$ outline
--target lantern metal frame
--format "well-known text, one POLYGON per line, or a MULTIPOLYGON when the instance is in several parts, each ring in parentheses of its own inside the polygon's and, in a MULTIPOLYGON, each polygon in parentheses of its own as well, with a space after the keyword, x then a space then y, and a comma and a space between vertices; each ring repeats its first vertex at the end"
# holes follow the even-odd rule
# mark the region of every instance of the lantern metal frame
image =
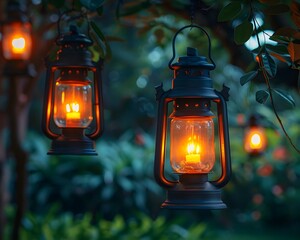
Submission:
POLYGON ((91 39, 87 35, 78 33, 74 25, 70 27, 70 33, 62 36, 58 21, 58 29, 59 37, 55 43, 61 48, 57 51, 57 56, 55 61, 51 61, 46 57, 46 66, 47 68, 42 123, 42 127, 43 131, 47 137, 53 140, 52 143, 51 148, 48 154, 53 155, 98 155, 94 148, 95 144, 93 140, 97 139, 103 132, 103 121, 104 123, 103 110, 102 81, 102 75, 103 59, 101 59, 97 62, 92 61, 91 53, 87 48, 93 44, 91 39), (55 124, 53 118, 54 99, 55 97, 54 91, 55 83, 55 73, 63 69, 77 69, 75 68, 94 73, 93 74, 93 94, 94 98, 92 102, 93 122, 89 125, 94 125, 94 129, 89 133, 85 133, 85 128, 75 127, 69 127, 61 128, 61 133, 57 132, 59 128, 55 124))
MULTIPOLYGON (((172 45, 173 55, 169 63, 169 68, 174 70, 174 78, 172 82, 172 88, 164 92, 162 84, 156 88, 156 99, 158 102, 158 108, 156 138, 154 169, 154 176, 158 184, 167 190, 167 200, 162 204, 162 208, 177 209, 222 209, 227 207, 221 199, 221 193, 220 189, 227 184, 230 179, 231 173, 231 162, 226 100, 227 102, 229 89, 223 85, 223 89, 220 93, 212 88, 212 80, 209 76, 209 71, 215 69, 215 64, 211 57, 211 42, 208 34, 202 27, 192 24, 178 30, 173 39, 172 45), (195 99, 201 103, 214 101, 217 104, 220 151, 221 175, 217 180, 209 181, 207 173, 193 174, 186 173, 179 175, 179 180, 175 181, 169 180, 165 174, 165 165, 166 145, 168 122, 168 107, 169 103, 179 100, 184 100, 188 103, 194 101, 195 99), (208 55, 211 62, 209 64, 204 56, 197 56, 196 49, 191 48, 187 48, 187 56, 179 59, 179 63, 171 64, 176 56, 175 47, 175 43, 177 35, 186 28, 196 28, 201 30, 208 38, 208 55)), ((204 109, 204 113, 210 111, 209 106, 204 109)), ((201 116, 201 113, 197 115, 201 116)))
MULTIPOLYGON (((1 44, 2 52, 3 56, 6 60, 4 71, 4 75, 11 76, 27 75, 28 76, 35 76, 36 72, 35 67, 31 64, 29 64, 29 60, 32 54, 32 47, 31 47, 29 55, 30 57, 27 59, 9 59, 5 58, 4 53, 5 49, 3 49, 3 44, 1 44)), ((2 22, 2 32, 5 25, 9 25, 14 23, 29 24, 30 24, 31 27, 31 22, 29 17, 27 13, 26 6, 16 1, 8 1, 6 8, 6 13, 7 15, 5 21, 2 22)), ((31 31, 31 41, 33 44, 32 29, 31 31)), ((1 36, 5 38, 5 35, 1 36)))

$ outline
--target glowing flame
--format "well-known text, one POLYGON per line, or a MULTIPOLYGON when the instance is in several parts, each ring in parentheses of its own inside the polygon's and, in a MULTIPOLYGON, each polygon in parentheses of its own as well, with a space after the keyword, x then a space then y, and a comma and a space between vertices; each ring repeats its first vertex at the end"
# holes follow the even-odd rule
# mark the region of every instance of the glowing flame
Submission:
POLYGON ((77 103, 73 103, 69 104, 66 104, 66 115, 67 121, 79 120, 81 117, 79 104, 77 103))
POLYGON ((251 148, 255 149, 256 148, 260 148, 262 144, 261 138, 259 134, 255 133, 251 138, 250 142, 251 148))
POLYGON ((200 159, 200 145, 192 140, 192 138, 189 138, 188 140, 187 149, 186 162, 189 163, 199 163, 200 159))
POLYGON ((79 112, 79 104, 77 103, 73 103, 69 104, 66 104, 66 111, 67 113, 74 112, 79 112))
POLYGON ((198 144, 194 144, 194 142, 189 142, 187 145, 187 153, 190 154, 199 154, 200 152, 200 145, 198 144))
POLYGON ((12 43, 12 49, 14 53, 20 53, 24 52, 26 43, 25 40, 25 38, 21 37, 17 38, 13 38, 12 43))

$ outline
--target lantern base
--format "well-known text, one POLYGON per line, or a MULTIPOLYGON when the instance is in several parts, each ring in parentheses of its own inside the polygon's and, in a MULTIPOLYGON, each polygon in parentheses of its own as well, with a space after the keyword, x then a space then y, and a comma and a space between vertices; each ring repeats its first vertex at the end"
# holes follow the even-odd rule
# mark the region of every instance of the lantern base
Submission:
POLYGON ((96 151, 95 150, 95 145, 94 141, 93 141, 84 135, 84 129, 80 128, 70 128, 66 129, 62 129, 62 135, 60 136, 56 139, 52 141, 51 148, 48 152, 47 154, 50 155, 98 155, 96 151))
POLYGON ((201 209, 205 210, 222 209, 227 208, 226 204, 222 201, 221 196, 221 190, 217 188, 211 183, 208 180, 207 174, 182 174, 179 179, 179 183, 174 188, 167 191, 167 200, 162 204, 161 208, 174 209, 201 209))

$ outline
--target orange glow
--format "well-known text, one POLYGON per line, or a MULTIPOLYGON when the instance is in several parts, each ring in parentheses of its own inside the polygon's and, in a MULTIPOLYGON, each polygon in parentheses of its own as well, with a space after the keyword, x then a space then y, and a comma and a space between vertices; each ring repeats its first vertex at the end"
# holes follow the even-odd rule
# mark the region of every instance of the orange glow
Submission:
POLYGON ((200 162, 201 158, 200 157, 200 144, 193 141, 191 137, 190 137, 188 141, 187 147, 186 162, 187 163, 196 163, 200 162))
POLYGON ((24 38, 19 36, 14 36, 16 37, 13 37, 11 44, 12 42, 12 49, 13 53, 21 53, 25 51, 26 42, 24 38))
POLYGON ((74 128, 85 128, 91 123, 93 119, 92 106, 92 90, 91 86, 85 82, 82 83, 73 81, 58 81, 61 79, 58 79, 55 84, 54 110, 53 117, 55 122, 58 127, 63 128, 67 127, 74 128))
POLYGON ((66 104, 66 118, 67 120, 74 119, 80 119, 80 113, 79 108, 80 110, 80 105, 77 103, 72 103, 70 104, 66 104))
POLYGON ((264 129, 260 127, 254 126, 255 127, 250 127, 249 129, 245 134, 244 147, 247 153, 260 153, 264 151, 266 147, 267 143, 267 140, 266 135, 264 129))
POLYGON ((3 48, 3 55, 5 59, 12 60, 14 59, 19 60, 26 60, 30 58, 32 45, 31 29, 31 25, 28 23, 21 23, 13 22, 15 23, 5 24, 3 27, 3 42, 2 40, 3 48))
POLYGON ((201 173, 209 173, 212 169, 214 165, 215 160, 214 137, 214 125, 212 117, 174 117, 171 121, 170 128, 170 161, 172 169, 177 173, 192 173, 196 174, 201 173))
POLYGON ((256 133, 252 135, 250 142, 250 147, 253 149, 257 149, 261 148, 262 144, 261 136, 258 134, 256 133))

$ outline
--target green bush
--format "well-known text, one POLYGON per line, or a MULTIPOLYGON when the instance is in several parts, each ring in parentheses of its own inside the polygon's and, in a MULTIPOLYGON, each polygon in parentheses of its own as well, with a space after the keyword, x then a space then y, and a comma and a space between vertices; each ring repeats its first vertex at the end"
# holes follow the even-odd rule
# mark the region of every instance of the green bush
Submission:
POLYGON ((92 212, 94 214, 99 214, 108 218, 112 218, 116 215, 128 216, 135 211, 141 211, 149 213, 158 209, 163 198, 164 194, 162 189, 153 181, 153 163, 154 143, 153 138, 147 135, 140 135, 138 141, 135 139, 138 137, 130 134, 124 135, 117 141, 101 141, 97 143, 97 151, 100 155, 96 157, 58 157, 56 156, 46 157, 44 148, 38 146, 42 143, 37 136, 31 136, 35 145, 31 146, 32 156, 29 165, 29 197, 30 209, 35 212, 43 212, 54 203, 59 203, 64 211, 70 211, 76 213, 92 212))
POLYGON ((92 214, 88 213, 76 217, 71 213, 58 214, 58 208, 54 206, 44 215, 36 215, 28 212, 23 220, 20 239, 25 240, 78 240, 86 239, 91 240, 97 240, 101 239, 106 240, 112 240, 116 239, 121 240, 143 239, 146 240, 154 239, 165 240, 186 239, 190 240, 199 239, 210 239, 213 235, 209 232, 206 224, 202 223, 192 224, 187 228, 181 226, 180 221, 176 220, 169 221, 161 216, 153 220, 145 214, 138 214, 126 220, 122 216, 117 215, 111 220, 97 219, 93 219, 92 214))

